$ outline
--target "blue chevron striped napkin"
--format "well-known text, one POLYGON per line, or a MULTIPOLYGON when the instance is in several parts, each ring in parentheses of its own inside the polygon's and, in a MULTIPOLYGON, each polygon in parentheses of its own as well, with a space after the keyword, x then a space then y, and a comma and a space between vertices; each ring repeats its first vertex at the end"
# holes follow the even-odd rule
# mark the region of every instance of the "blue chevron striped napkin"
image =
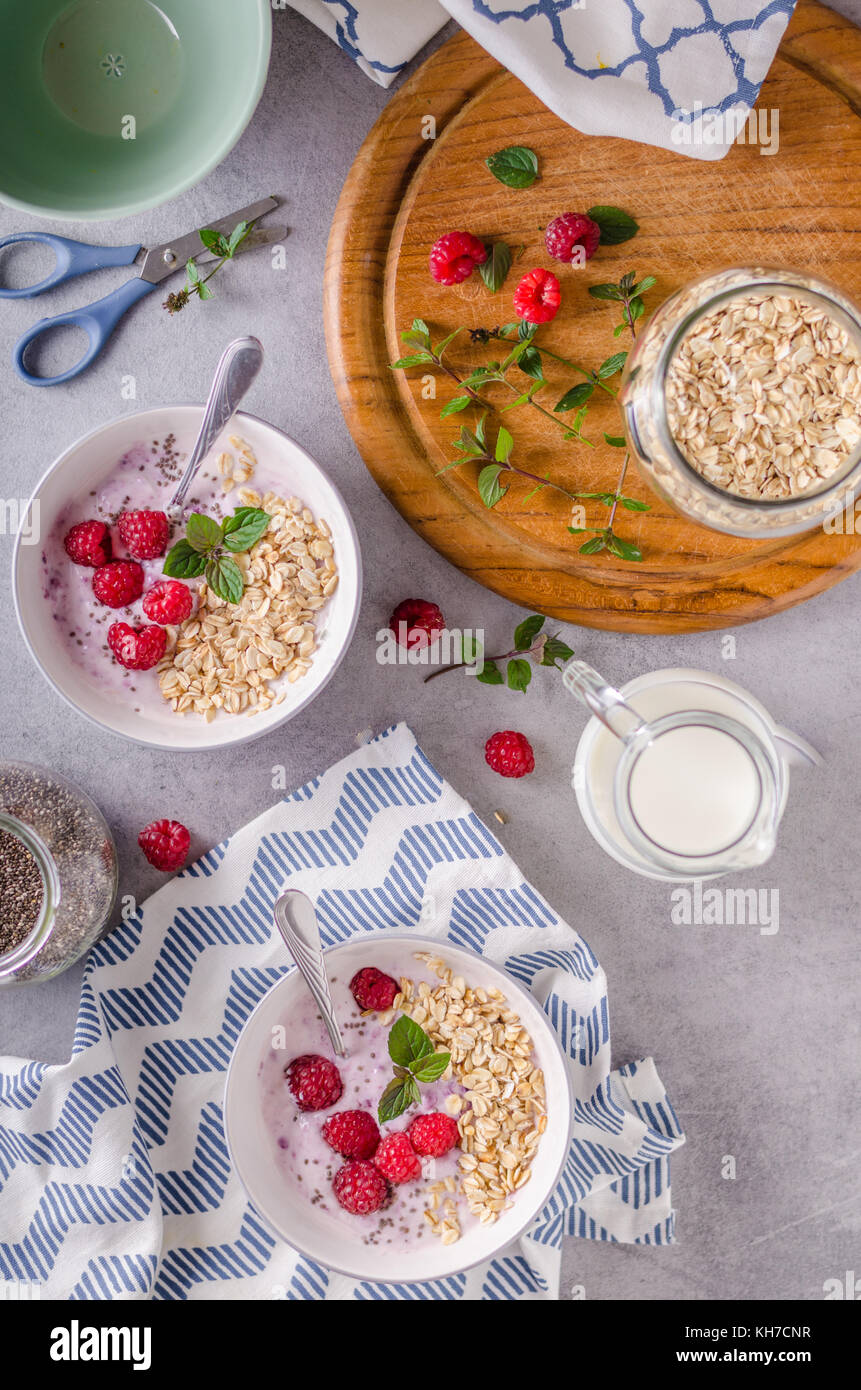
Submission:
POLYGON ((398 724, 286 798, 168 883, 90 953, 71 1060, 62 1067, 0 1058, 0 1280, 39 1284, 43 1296, 66 1299, 557 1299, 560 1243, 565 1233, 607 1241, 665 1244, 673 1239, 668 1156, 685 1140, 650 1058, 612 1072, 605 976, 587 944, 536 892, 468 805, 430 765, 407 726, 398 724), (273 902, 287 884, 313 895, 326 945, 393 927, 465 946, 501 964, 524 986, 534 985, 571 1061, 576 1120, 570 1154, 559 1186, 525 1238, 486 1265, 432 1285, 404 1286, 352 1282, 298 1256, 269 1232, 247 1201, 230 1167, 222 1126, 224 1076, 234 1043, 255 1003, 285 973, 283 946, 272 928, 273 902), (421 920, 427 896, 450 906, 445 927, 421 920))
POLYGON ((648 0, 617 0, 612 4, 581 0, 440 0, 279 0, 278 9, 288 3, 319 26, 376 81, 387 87, 446 20, 452 17, 562 119, 584 133, 616 136, 669 148, 703 159, 722 158, 742 129, 797 0, 648 0))

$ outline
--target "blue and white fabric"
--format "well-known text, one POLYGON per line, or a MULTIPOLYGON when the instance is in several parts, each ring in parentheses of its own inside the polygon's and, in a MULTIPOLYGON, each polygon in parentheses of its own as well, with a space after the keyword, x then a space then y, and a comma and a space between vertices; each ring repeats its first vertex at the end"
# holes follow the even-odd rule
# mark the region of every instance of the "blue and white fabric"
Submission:
POLYGON ((376 81, 387 87, 446 20, 453 18, 561 118, 586 134, 618 136, 709 160, 725 156, 754 104, 796 0, 591 0, 389 0, 284 0, 319 25, 376 81))
POLYGON ((0 1282, 36 1286, 42 1297, 69 1299, 553 1299, 557 1297, 562 1235, 660 1245, 674 1239, 668 1157, 685 1139, 650 1058, 610 1070, 610 1032, 605 975, 588 945, 530 885, 475 813, 428 762, 407 726, 398 724, 283 800, 173 879, 92 951, 87 965, 71 1061, 59 1066, 0 1058, 0 1282), (403 1286, 351 1282, 297 1255, 271 1234, 247 1200, 229 1162, 221 1120, 225 1075, 232 1048, 252 1008, 285 971, 284 948, 271 926, 274 900, 288 884, 313 896, 326 945, 391 928, 461 945, 495 960, 539 997, 570 1059, 575 1099, 574 1138, 562 1181, 526 1238, 485 1266, 434 1284, 403 1286))

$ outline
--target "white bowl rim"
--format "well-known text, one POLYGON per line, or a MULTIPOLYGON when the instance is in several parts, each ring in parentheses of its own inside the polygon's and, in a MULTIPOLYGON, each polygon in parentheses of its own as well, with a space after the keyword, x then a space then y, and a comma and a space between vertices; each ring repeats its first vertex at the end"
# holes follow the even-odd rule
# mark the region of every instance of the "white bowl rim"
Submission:
MULTIPOLYGON (((408 1279, 398 1279, 399 1283, 418 1284, 437 1281, 467 1271, 496 1258, 498 1254, 525 1234, 557 1187, 569 1154, 574 1121, 574 1096, 571 1070, 557 1033, 547 1018, 547 1033, 562 1062, 568 1113, 568 1138, 561 1160, 540 1206, 511 1234, 494 1254, 485 1254, 443 1275, 432 1275, 425 1279, 412 1276, 408 1279)), ((280 1240, 299 1255, 316 1262, 318 1255, 295 1244, 284 1235, 277 1224, 247 1187, 230 1139, 228 1095, 240 1042, 257 1014, 263 1009, 271 995, 284 986, 286 980, 294 978, 298 969, 294 964, 260 999, 246 1019, 233 1046, 225 1078, 223 1111, 224 1133, 230 1162, 248 1199, 261 1219, 280 1240)), ((464 947, 435 938, 397 933, 383 931, 352 936, 336 945, 323 948, 326 956, 365 939, 383 935, 391 943, 399 941, 431 948, 437 954, 443 955, 447 950, 474 957, 500 975, 518 992, 529 996, 528 991, 501 965, 464 947)), ((327 1261, 325 1267, 334 1273, 365 1283, 385 1283, 389 1281, 335 1266, 327 1261)), ((536 1008, 543 1014, 539 1004, 533 999, 536 1008)))
POLYGON ((46 482, 66 461, 70 455, 116 425, 137 420, 156 412, 191 409, 202 412, 206 407, 198 403, 179 402, 115 416, 74 441, 46 469, 35 486, 24 510, 12 553, 12 598, 20 635, 36 667, 46 682, 72 710, 99 729, 115 738, 154 750, 187 754, 202 753, 245 746, 272 733, 303 711, 326 687, 339 668, 353 641, 361 607, 363 587, 363 564, 357 529, 339 489, 326 470, 295 440, 279 427, 260 417, 245 411, 236 411, 231 418, 237 420, 248 419, 279 435, 325 478, 341 507, 353 545, 356 563, 357 591, 345 641, 338 657, 320 685, 303 698, 280 719, 264 727, 250 730, 247 736, 226 743, 216 742, 185 747, 175 744, 168 745, 113 729, 75 702, 45 670, 30 640, 24 622, 18 587, 18 557, 22 542, 24 523, 46 482))
POLYGON ((234 134, 229 144, 214 150, 204 163, 192 175, 179 177, 152 201, 152 198, 138 198, 134 202, 117 205, 105 203, 98 208, 90 210, 51 208, 0 191, 0 204, 11 209, 21 211, 53 221, 92 223, 113 220, 117 221, 157 209, 195 187, 227 158, 248 128, 267 83, 272 52, 272 25, 271 0, 257 0, 264 23, 263 44, 260 55, 260 71, 254 85, 250 90, 234 134))

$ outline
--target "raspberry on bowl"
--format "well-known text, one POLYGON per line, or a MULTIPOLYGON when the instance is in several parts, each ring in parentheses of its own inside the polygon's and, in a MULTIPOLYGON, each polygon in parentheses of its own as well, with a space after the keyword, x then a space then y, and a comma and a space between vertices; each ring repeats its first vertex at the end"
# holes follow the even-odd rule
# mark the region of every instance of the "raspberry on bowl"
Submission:
POLYGON ((94 595, 100 602, 111 608, 120 608, 129 606, 142 596, 144 582, 144 569, 135 561, 112 561, 97 569, 94 574, 92 582, 94 595))
POLYGON ((112 557, 112 545, 109 529, 103 522, 92 520, 74 525, 64 537, 64 547, 71 560, 77 565, 98 568, 109 562, 112 557))
POLYGON ((390 1009, 400 989, 398 982, 375 967, 365 967, 357 972, 352 978, 349 988, 360 1009, 365 1010, 384 1011, 390 1009))
POLYGON ((354 1215, 369 1215, 385 1207, 391 1201, 391 1191, 385 1177, 374 1164, 366 1161, 354 1160, 344 1165, 334 1176, 332 1183, 335 1196, 342 1208, 354 1215))
POLYGON ((461 283, 471 275, 476 265, 481 265, 487 260, 488 252, 485 244, 472 234, 462 231, 452 231, 440 237, 434 244, 429 257, 430 272, 434 280, 443 285, 452 285, 461 283))
POLYGON ((340 1098, 343 1092, 343 1083, 338 1069, 330 1060, 315 1054, 303 1054, 291 1061, 284 1070, 285 1079, 299 1109, 303 1111, 318 1111, 334 1105, 340 1098))
POLYGON ((371 1159, 375 1153, 380 1141, 380 1132, 377 1124, 370 1112, 359 1110, 350 1110, 336 1113, 326 1120, 322 1128, 322 1135, 326 1143, 337 1153, 345 1157, 364 1160, 371 1159))
POLYGON ((117 520, 117 527, 122 541, 131 556, 140 560, 149 560, 161 557, 165 552, 170 536, 170 524, 165 512, 153 510, 137 510, 122 513, 117 520))
POLYGON ((514 308, 518 317, 534 324, 546 323, 553 319, 558 311, 561 301, 561 293, 558 279, 553 273, 542 268, 536 268, 522 277, 514 293, 514 308))
POLYGON ((186 827, 179 822, 165 819, 149 823, 139 834, 138 843, 149 863, 163 872, 173 872, 184 866, 190 847, 190 834, 186 827))
POLYGON ((487 740, 485 747, 485 758, 490 767, 504 777, 519 778, 533 771, 535 765, 534 754, 530 744, 523 734, 515 731, 508 730, 495 733, 487 740))
POLYGON ((135 628, 125 623, 119 622, 111 625, 107 633, 107 643, 117 662, 124 667, 131 670, 148 670, 157 665, 164 655, 166 647, 166 633, 163 627, 155 625, 135 628))
POLYGON ((569 264, 575 261, 579 263, 590 259, 597 249, 600 239, 600 226, 585 214, 569 212, 558 215, 545 228, 545 243, 548 254, 558 261, 569 264))
POLYGON ((146 616, 156 623, 163 625, 179 625, 190 616, 194 602, 193 595, 187 585, 175 580, 166 580, 156 582, 144 597, 142 607, 146 616))
POLYGON ((406 1132, 399 1132, 385 1136, 381 1141, 374 1156, 374 1164, 391 1183, 400 1184, 414 1180, 420 1176, 422 1171, 420 1159, 414 1149, 406 1132))
POLYGON ((431 1157, 442 1157, 460 1143, 460 1135, 456 1121, 450 1115, 440 1112, 433 1112, 417 1116, 408 1127, 407 1133, 413 1148, 418 1155, 431 1157))

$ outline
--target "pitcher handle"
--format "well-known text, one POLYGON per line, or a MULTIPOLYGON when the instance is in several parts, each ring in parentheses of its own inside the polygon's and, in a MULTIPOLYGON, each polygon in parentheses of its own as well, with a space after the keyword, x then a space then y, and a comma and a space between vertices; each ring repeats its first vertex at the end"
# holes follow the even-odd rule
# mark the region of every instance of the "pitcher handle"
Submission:
POLYGON ((619 691, 608 684, 594 668, 581 660, 573 659, 563 670, 563 684, 573 694, 617 737, 624 742, 630 741, 645 725, 639 715, 627 704, 619 691))

